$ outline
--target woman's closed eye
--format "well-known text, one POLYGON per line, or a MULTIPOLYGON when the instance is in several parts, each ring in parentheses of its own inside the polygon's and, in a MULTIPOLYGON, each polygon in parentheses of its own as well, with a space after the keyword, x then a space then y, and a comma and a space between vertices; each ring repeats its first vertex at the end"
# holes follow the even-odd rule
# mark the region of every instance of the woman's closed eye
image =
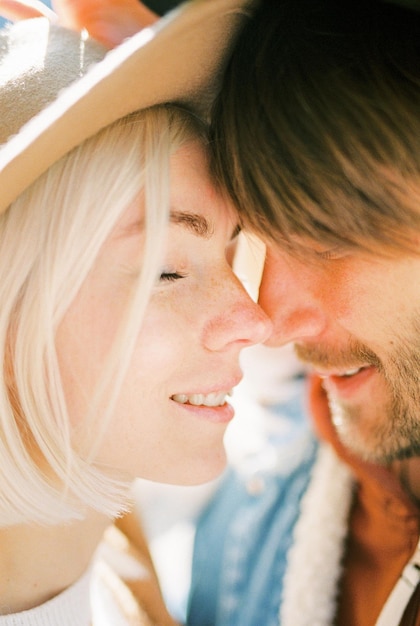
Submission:
POLYGON ((185 274, 178 272, 173 272, 163 271, 160 276, 160 281, 163 282, 174 282, 178 280, 186 277, 186 274, 185 274))

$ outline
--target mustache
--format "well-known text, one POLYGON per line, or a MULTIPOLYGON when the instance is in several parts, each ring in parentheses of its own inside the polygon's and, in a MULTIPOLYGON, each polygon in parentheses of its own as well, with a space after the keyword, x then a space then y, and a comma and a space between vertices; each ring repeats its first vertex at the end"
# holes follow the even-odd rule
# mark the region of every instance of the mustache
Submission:
POLYGON ((373 366, 381 370, 381 363, 377 355, 363 344, 355 341, 351 341, 348 346, 338 349, 333 347, 327 348, 323 346, 315 344, 295 344, 294 349, 296 354, 300 360, 306 363, 326 369, 342 368, 349 369, 360 367, 361 365, 368 366, 373 366))

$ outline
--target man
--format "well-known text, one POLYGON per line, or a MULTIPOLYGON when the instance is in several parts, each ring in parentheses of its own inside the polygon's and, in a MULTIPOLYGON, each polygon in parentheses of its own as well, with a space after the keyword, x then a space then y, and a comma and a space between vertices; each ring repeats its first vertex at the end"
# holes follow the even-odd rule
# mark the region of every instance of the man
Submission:
MULTIPOLYGON (((241 210, 245 222, 267 241, 267 257, 260 290, 260 302, 275 322, 272 346, 294 341, 298 356, 315 371, 311 392, 312 409, 320 436, 332 443, 338 456, 350 467, 355 495, 350 494, 346 476, 336 480, 343 467, 331 459, 317 461, 295 530, 295 544, 289 552, 279 619, 282 626, 325 624, 357 626, 420 624, 419 592, 412 594, 419 581, 420 461, 420 13, 397 5, 370 0, 265 0, 243 32, 233 54, 214 113, 214 137, 218 152, 215 164, 241 210), (321 490, 332 482, 337 499, 321 490)), ((201 588, 194 577, 190 624, 198 624, 195 615, 201 588)), ((239 592, 247 600, 255 587, 243 585, 239 592)), ((199 528, 195 552, 199 552, 203 534, 199 528)), ((227 624, 246 624, 235 615, 227 624)))

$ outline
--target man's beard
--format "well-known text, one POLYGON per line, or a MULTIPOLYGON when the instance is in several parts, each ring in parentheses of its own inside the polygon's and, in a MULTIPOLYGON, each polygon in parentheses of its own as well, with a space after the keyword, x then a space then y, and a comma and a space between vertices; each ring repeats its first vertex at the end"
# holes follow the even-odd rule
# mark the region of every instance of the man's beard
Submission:
POLYGON ((382 361, 366 346, 358 342, 352 342, 347 349, 337 353, 318 346, 296 345, 296 353, 302 360, 322 369, 338 370, 351 369, 361 364, 374 366, 377 371, 374 376, 381 377, 381 392, 374 394, 362 404, 342 399, 339 395, 327 390, 332 419, 339 437, 344 445, 365 460, 386 464, 398 459, 420 456, 420 320, 411 326, 410 338, 393 337, 394 350, 382 361))

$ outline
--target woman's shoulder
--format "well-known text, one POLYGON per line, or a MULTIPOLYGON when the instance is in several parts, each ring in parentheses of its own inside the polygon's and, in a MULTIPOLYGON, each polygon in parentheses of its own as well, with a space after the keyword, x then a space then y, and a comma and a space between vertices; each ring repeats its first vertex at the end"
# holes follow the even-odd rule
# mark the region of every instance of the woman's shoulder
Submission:
POLYGON ((91 594, 93 626, 177 626, 165 607, 152 561, 140 522, 135 514, 131 513, 122 518, 118 522, 107 529, 95 556, 91 584, 91 594))

